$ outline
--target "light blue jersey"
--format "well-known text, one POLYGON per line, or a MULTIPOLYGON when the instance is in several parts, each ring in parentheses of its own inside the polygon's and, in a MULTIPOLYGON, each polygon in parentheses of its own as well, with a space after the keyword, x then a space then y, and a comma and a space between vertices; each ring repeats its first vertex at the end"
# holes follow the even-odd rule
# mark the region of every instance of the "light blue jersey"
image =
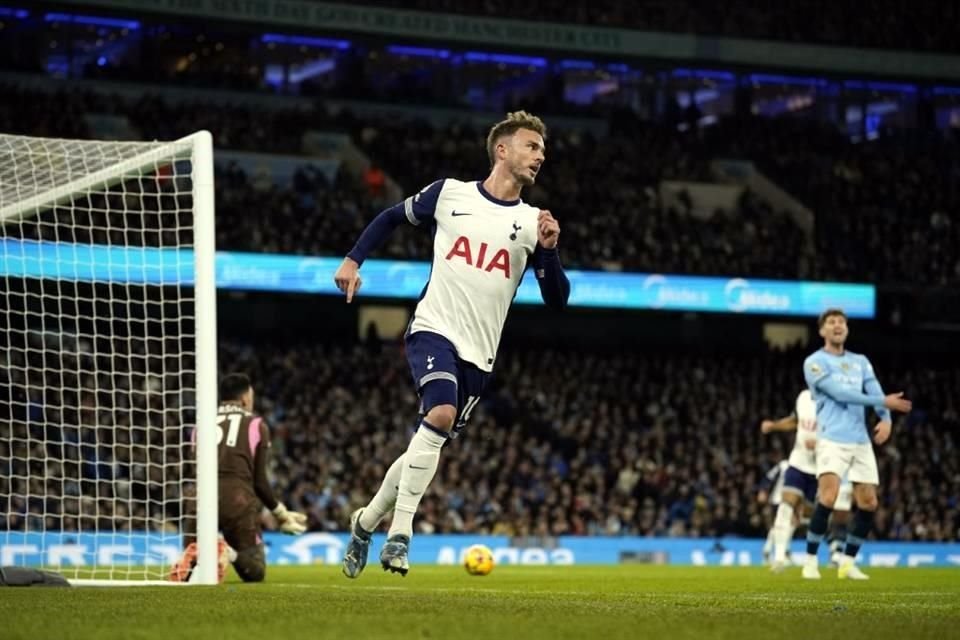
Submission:
POLYGON ((883 407, 884 393, 874 373, 872 365, 865 356, 848 351, 839 356, 820 349, 805 360, 803 369, 806 381, 816 403, 819 437, 833 442, 850 444, 871 442, 865 420, 865 407, 872 406, 883 420, 890 420, 890 411, 883 407))

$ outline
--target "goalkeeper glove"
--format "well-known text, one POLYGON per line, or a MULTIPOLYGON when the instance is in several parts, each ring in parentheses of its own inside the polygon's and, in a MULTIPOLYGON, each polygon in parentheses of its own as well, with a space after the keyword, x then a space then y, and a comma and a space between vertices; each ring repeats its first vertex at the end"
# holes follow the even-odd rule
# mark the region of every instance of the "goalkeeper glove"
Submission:
POLYGON ((278 503, 277 507, 273 509, 272 513, 280 525, 280 531, 287 534, 294 535, 299 535, 306 531, 306 524, 307 518, 305 514, 297 512, 288 511, 283 503, 278 503))

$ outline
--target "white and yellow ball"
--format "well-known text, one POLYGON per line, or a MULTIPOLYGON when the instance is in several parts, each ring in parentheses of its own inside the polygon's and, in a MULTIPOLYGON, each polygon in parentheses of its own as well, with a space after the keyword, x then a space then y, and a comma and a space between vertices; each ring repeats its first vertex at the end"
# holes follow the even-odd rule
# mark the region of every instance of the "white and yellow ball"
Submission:
POLYGON ((480 544, 476 544, 467 549, 464 556, 464 567, 468 574, 478 576, 484 576, 489 574, 494 568, 494 558, 493 553, 489 547, 480 544))

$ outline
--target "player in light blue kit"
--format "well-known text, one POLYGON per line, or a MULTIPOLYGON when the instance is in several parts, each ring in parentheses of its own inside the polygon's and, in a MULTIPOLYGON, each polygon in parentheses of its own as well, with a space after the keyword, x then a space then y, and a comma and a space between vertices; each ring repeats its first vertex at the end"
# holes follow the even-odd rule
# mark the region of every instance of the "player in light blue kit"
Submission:
POLYGON ((464 428, 492 372, 504 323, 526 269, 532 268, 545 303, 556 310, 565 308, 571 288, 558 257, 559 224, 548 211, 525 204, 520 198, 522 187, 533 185, 545 158, 545 126, 540 119, 520 110, 492 127, 486 143, 492 173, 483 181, 437 180, 416 194, 382 212, 367 227, 334 276, 336 284, 350 302, 361 286, 360 265, 403 222, 426 229, 433 233, 432 271, 405 336, 405 351, 420 401, 420 423, 405 453, 392 464, 373 500, 350 516, 351 539, 345 551, 342 568, 346 577, 357 578, 366 566, 371 534, 389 512, 394 516, 380 558, 382 568, 405 576, 409 569, 408 556, 416 510, 437 469, 442 446, 464 428))
POLYGON ((912 403, 900 393, 885 395, 874 373, 872 365, 866 357, 846 350, 844 345, 849 333, 846 316, 841 309, 827 309, 819 318, 819 332, 825 341, 824 347, 807 358, 803 366, 804 376, 816 404, 818 432, 816 462, 818 482, 818 500, 808 528, 807 541, 807 555, 802 574, 805 579, 820 579, 817 553, 836 502, 842 477, 847 474, 854 487, 854 499, 858 509, 847 537, 844 553, 838 571, 838 579, 869 579, 853 562, 872 527, 877 504, 878 467, 866 424, 865 407, 872 407, 880 418, 873 431, 875 444, 882 445, 889 438, 891 431, 891 410, 905 413, 911 411, 912 403))

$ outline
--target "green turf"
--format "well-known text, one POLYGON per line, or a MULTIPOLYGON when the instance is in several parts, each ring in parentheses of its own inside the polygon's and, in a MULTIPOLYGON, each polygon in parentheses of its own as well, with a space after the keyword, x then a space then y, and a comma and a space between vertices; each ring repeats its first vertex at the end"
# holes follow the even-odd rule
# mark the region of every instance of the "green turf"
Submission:
POLYGON ((374 565, 357 581, 346 580, 335 566, 270 567, 266 584, 246 585, 231 581, 219 587, 181 587, 38 589, 6 589, 0 592, 0 636, 5 640, 51 638, 139 638, 165 640, 173 638, 339 638, 442 639, 481 638, 535 640, 542 638, 737 638, 880 639, 951 638, 960 635, 960 569, 873 569, 870 582, 837 581, 834 571, 824 570, 824 579, 817 583, 801 581, 798 569, 777 577, 760 568, 582 567, 499 567, 488 577, 470 577, 459 567, 415 567, 407 578, 384 574, 374 565))

